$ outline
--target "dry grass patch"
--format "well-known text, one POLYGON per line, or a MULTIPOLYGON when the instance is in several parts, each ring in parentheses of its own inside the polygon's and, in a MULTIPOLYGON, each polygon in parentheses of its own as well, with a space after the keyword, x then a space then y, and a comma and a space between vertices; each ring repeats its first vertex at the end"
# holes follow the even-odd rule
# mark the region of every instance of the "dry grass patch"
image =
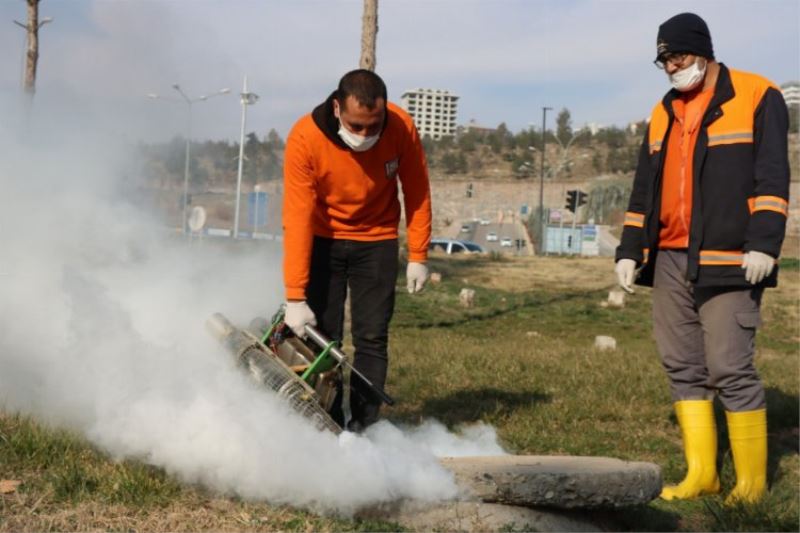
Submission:
POLYGON ((604 257, 580 258, 564 258, 529 256, 501 256, 497 259, 483 255, 435 257, 432 263, 433 271, 446 265, 447 270, 457 270, 457 281, 465 285, 473 285, 488 289, 513 292, 522 292, 534 290, 579 287, 584 290, 600 289, 612 286, 615 282, 613 258, 604 257))
POLYGON ((23 495, 0 498, 2 513, 0 532, 31 531, 172 531, 179 532, 202 531, 299 531, 303 532, 316 531, 326 532, 352 528, 347 522, 328 519, 286 508, 272 507, 262 504, 250 504, 221 498, 207 499, 197 496, 185 496, 165 507, 143 508, 120 505, 110 505, 99 502, 82 502, 68 507, 53 504, 33 506, 30 498, 23 495))

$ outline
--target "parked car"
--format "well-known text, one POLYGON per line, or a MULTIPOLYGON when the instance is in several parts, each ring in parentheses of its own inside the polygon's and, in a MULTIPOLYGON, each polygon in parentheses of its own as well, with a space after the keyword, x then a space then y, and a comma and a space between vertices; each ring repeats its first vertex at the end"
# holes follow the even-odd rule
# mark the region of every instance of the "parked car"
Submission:
POLYGON ((501 246, 504 247, 512 247, 512 239, 508 237, 503 237, 500 242, 501 246))
POLYGON ((481 253, 486 252, 484 248, 478 244, 470 241, 461 241, 466 247, 468 252, 475 253, 481 253))
POLYGON ((471 230, 472 232, 472 226, 469 224, 463 224, 461 227, 460 232, 465 233, 469 233, 471 230))
POLYGON ((482 218, 479 222, 480 225, 485 226, 490 224, 490 220, 489 219, 482 218))
POLYGON ((498 237, 496 233, 497 232, 488 232, 486 236, 486 240, 489 241, 498 241, 498 237))
POLYGON ((475 243, 468 241, 453 239, 439 238, 435 238, 431 240, 429 247, 429 251, 439 251, 447 254, 462 253, 480 253, 485 251, 481 246, 475 243))

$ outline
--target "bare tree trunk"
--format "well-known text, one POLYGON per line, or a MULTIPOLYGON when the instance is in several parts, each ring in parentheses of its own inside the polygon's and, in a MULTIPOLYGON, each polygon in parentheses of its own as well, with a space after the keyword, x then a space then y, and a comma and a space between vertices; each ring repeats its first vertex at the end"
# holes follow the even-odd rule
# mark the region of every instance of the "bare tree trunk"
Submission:
POLYGON ((364 0, 364 7, 362 21, 362 30, 360 68, 372 71, 376 69, 376 41, 378 29, 378 0, 364 0))
POLYGON ((25 92, 32 98, 35 91, 36 73, 38 58, 38 31, 40 27, 38 17, 38 5, 40 0, 27 0, 28 7, 27 36, 28 34, 27 44, 26 65, 24 85, 25 92))

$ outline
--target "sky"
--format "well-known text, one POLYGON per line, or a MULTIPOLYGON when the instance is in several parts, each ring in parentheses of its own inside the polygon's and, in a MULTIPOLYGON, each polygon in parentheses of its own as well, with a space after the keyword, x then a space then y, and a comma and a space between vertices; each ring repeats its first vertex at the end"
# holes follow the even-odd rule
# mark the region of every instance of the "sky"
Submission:
MULTIPOLYGON (((390 99, 398 101, 404 91, 415 88, 447 89, 459 95, 458 122, 495 126, 504 121, 512 131, 541 126, 543 106, 570 110, 574 127, 590 123, 621 126, 645 118, 652 106, 669 87, 665 75, 653 66, 657 25, 683 10, 699 13, 709 25, 717 58, 731 67, 757 72, 780 84, 800 78, 800 2, 796 0, 701 0, 668 2, 645 0, 380 0, 376 71, 387 81, 390 99)), ((238 97, 245 74, 260 100, 248 109, 246 130, 263 135, 274 127, 284 138, 295 121, 324 99, 335 87, 341 75, 359 65, 362 4, 361 0, 42 0, 39 15, 54 20, 41 28, 38 90, 39 114, 78 125, 89 116, 111 134, 133 139, 165 139, 188 131, 188 108, 171 86, 177 82, 191 98, 230 88, 232 93, 192 105, 192 136, 197 139, 239 139, 241 108, 238 97), (154 92, 164 99, 147 99, 154 92)), ((11 20, 25 21, 25 1, 1 0, 0 17, 7 29, 0 36, 0 111, 19 104, 24 34, 11 20)))

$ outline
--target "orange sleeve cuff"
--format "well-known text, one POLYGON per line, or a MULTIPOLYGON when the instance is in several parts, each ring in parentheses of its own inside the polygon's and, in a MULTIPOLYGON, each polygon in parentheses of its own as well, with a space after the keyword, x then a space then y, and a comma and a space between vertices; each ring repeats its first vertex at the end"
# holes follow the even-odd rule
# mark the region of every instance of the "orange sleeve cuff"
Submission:
POLYGON ((306 300, 305 292, 305 288, 286 287, 285 290, 286 300, 306 300))
POLYGON ((423 252, 413 252, 409 251, 409 255, 408 257, 409 261, 418 262, 426 262, 428 254, 427 255, 427 250, 423 252))

